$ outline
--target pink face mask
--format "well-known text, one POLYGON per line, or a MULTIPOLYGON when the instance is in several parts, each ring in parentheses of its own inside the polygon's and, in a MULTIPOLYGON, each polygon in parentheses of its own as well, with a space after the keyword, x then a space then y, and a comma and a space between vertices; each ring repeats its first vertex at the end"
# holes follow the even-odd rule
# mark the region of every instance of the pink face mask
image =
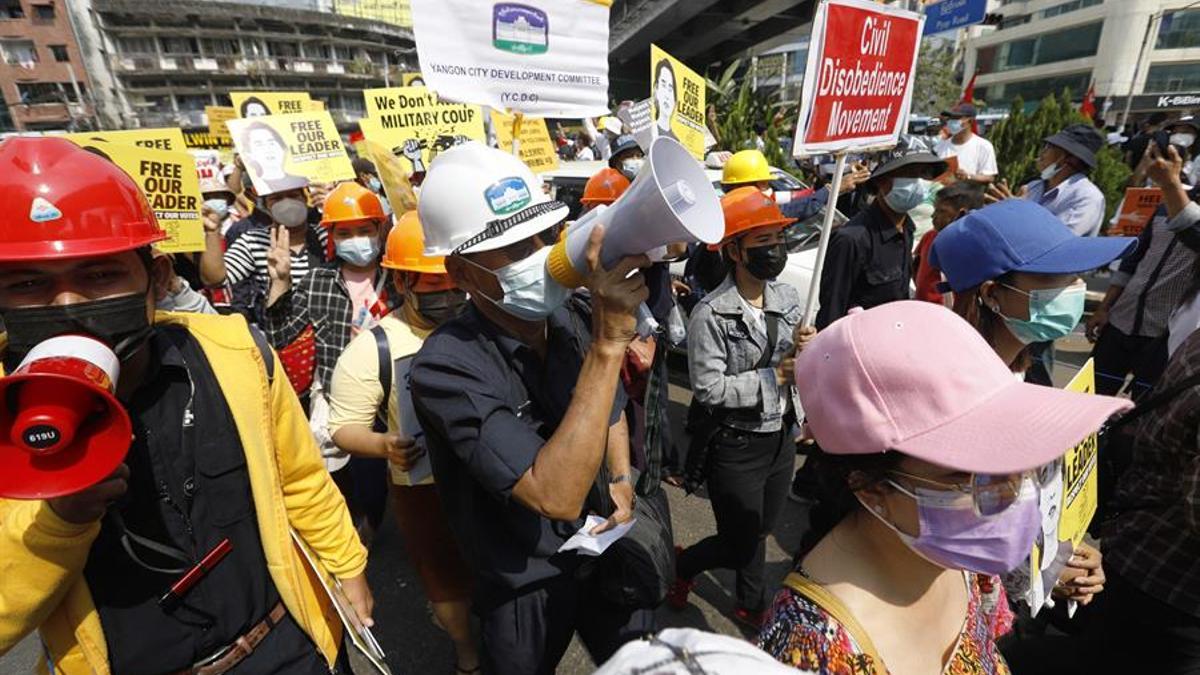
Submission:
POLYGON ((991 516, 980 516, 969 493, 916 488, 915 493, 893 482, 888 481, 900 492, 914 499, 918 505, 919 534, 914 537, 901 531, 875 511, 867 509, 899 536, 901 540, 921 556, 941 567, 993 575, 1003 574, 1019 566, 1029 554, 1034 540, 1041 527, 1036 487, 1030 478, 1023 478, 1019 497, 1002 512, 991 516))

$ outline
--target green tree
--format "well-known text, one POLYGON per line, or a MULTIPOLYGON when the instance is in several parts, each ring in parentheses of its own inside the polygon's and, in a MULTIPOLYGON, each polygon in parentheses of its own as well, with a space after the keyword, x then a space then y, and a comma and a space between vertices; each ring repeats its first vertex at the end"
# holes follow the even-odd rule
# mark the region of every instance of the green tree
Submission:
MULTIPOLYGON (((1037 175, 1036 158, 1046 138, 1071 124, 1081 123, 1090 124, 1089 120, 1073 107, 1070 89, 1065 89, 1059 96, 1047 95, 1032 113, 1026 113, 1024 101, 1018 98, 1013 101, 1008 117, 997 124, 988 136, 995 148, 1001 177, 1015 188, 1037 175)), ((1125 186, 1131 172, 1123 161, 1119 150, 1105 145, 1097 155, 1097 165, 1088 175, 1106 196, 1106 222, 1113 214, 1124 193, 1125 186)))
POLYGON ((915 77, 912 104, 912 113, 936 116, 956 103, 960 96, 960 87, 954 72, 952 50, 928 40, 922 40, 915 77))
POLYGON ((717 113, 717 125, 720 138, 719 149, 734 151, 755 147, 754 125, 760 123, 766 125, 765 143, 766 147, 764 154, 773 166, 785 166, 786 157, 780 143, 780 134, 789 134, 794 127, 794 111, 789 110, 793 105, 780 101, 780 94, 777 90, 770 93, 753 90, 749 73, 737 78, 737 73, 742 65, 742 60, 737 60, 727 66, 717 81, 707 78, 707 104, 715 106, 717 113), (784 121, 779 124, 773 123, 778 112, 784 112, 784 121), (792 124, 786 123, 790 116, 792 124))

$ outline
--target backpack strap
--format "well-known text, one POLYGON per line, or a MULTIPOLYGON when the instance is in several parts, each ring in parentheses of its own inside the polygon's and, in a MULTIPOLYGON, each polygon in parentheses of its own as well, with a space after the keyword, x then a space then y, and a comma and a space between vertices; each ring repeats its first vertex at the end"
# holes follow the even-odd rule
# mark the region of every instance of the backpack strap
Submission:
POLYGON ((1200 385, 1200 371, 1184 378, 1161 392, 1157 392, 1138 403, 1136 407, 1107 426, 1104 432, 1109 433, 1125 427, 1149 413, 1166 404, 1188 389, 1200 385))
POLYGON ((377 348, 379 380, 383 394, 383 398, 377 412, 376 427, 382 427, 382 431, 386 431, 388 422, 388 413, 390 398, 392 391, 393 368, 389 342, 382 325, 377 324, 369 330, 374 337, 377 348))
POLYGON ((248 323, 247 326, 255 344, 262 356, 266 369, 269 385, 273 383, 275 363, 274 353, 266 336, 256 325, 248 323))
POLYGON ((884 664, 868 634, 846 606, 825 588, 796 571, 791 571, 785 579, 784 585, 824 610, 836 621, 843 626, 864 654, 872 659, 870 675, 886 675, 884 664))

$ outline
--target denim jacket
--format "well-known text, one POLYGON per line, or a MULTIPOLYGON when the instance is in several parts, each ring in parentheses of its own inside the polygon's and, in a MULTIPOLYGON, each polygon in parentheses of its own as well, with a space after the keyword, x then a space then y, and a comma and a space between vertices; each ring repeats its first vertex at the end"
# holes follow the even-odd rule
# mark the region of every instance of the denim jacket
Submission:
POLYGON ((711 408, 732 409, 736 411, 725 420, 726 425, 746 431, 766 433, 779 431, 790 400, 789 388, 777 385, 776 367, 794 347, 793 334, 802 317, 799 294, 791 285, 779 282, 768 282, 764 294, 764 312, 778 317, 778 332, 773 354, 767 367, 755 369, 767 344, 765 328, 750 317, 731 274, 720 286, 701 300, 694 309, 688 327, 689 371, 693 394, 699 402, 711 408))

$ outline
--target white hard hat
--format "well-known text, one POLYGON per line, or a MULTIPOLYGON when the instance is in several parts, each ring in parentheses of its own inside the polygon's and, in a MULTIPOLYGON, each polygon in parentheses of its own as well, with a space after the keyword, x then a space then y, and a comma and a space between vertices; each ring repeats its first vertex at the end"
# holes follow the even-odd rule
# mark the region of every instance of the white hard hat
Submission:
POLYGON ((468 142, 453 147, 439 154, 432 163, 422 184, 419 215, 424 234, 426 256, 438 256, 495 250, 526 239, 559 223, 567 217, 569 209, 565 204, 552 200, 543 192, 540 181, 524 163, 512 155, 474 142, 468 142))
POLYGON ((690 675, 696 673, 705 673, 711 675, 741 675, 745 673, 760 675, 793 675, 798 671, 775 660, 771 656, 743 640, 689 628, 683 629, 671 628, 645 640, 637 640, 626 644, 607 662, 596 671, 596 675, 632 675, 640 673, 653 673, 657 675, 690 675))

